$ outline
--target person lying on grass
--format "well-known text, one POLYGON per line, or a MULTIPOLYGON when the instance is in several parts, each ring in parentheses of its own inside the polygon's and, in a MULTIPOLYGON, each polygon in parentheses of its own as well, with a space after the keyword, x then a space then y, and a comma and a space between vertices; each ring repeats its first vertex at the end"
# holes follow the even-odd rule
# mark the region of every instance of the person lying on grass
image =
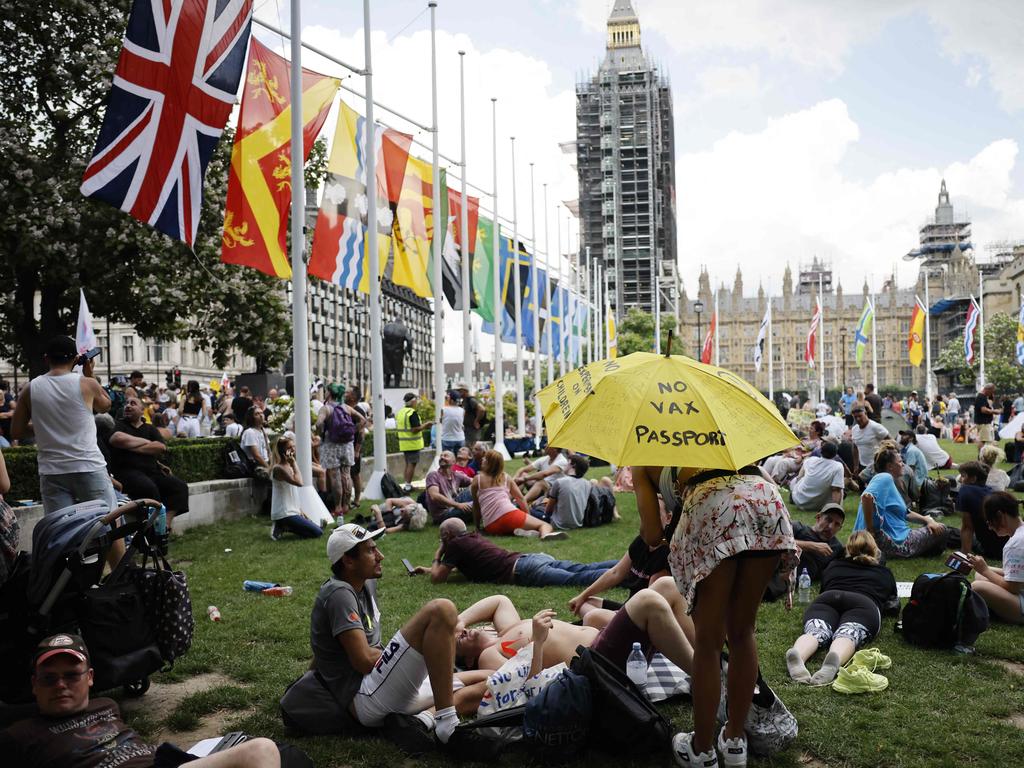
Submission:
MULTIPOLYGON (((40 714, 20 721, 0 732, 0 752, 9 766, 72 766, 76 767, 129 766, 133 768, 151 768, 162 765, 177 765, 189 758, 177 748, 167 743, 159 746, 148 744, 121 719, 119 707, 112 699, 89 696, 95 678, 88 649, 80 636, 62 633, 42 639, 33 656, 32 690, 40 714)), ((279 768, 281 762, 278 747, 268 738, 252 738, 226 750, 193 760, 189 765, 198 768, 279 768)))
POLYGON ((873 537, 866 531, 856 531, 849 537, 845 549, 845 557, 829 562, 822 575, 822 592, 806 610, 803 617, 803 633, 785 655, 790 677, 796 682, 823 685, 833 682, 839 670, 853 655, 856 650, 877 637, 881 627, 881 610, 897 594, 895 578, 890 570, 880 563, 881 553, 873 537), (828 651, 821 668, 812 676, 804 665, 816 652, 827 646, 828 651))
POLYGON ((525 586, 587 586, 594 582, 616 563, 612 560, 592 563, 580 563, 556 559, 545 553, 518 553, 500 547, 478 533, 468 531, 464 522, 456 517, 440 523, 440 544, 429 569, 420 565, 413 570, 417 574, 429 574, 433 583, 445 583, 456 568, 470 581, 525 586))
POLYGON ((997 535, 1009 537, 1003 549, 1002 558, 1002 568, 994 568, 988 565, 982 556, 969 555, 970 562, 975 570, 974 589, 985 601, 993 613, 1001 619, 1012 624, 1024 624, 1024 525, 1021 524, 1018 499, 1007 491, 992 492, 985 500, 984 513, 988 527, 997 535))
MULTIPOLYGON (((578 646, 585 646, 601 653, 624 671, 634 642, 639 642, 647 657, 658 651, 689 674, 692 670, 693 647, 681 628, 678 616, 686 614, 681 596, 670 578, 665 578, 634 595, 603 629, 571 624, 555 618, 552 610, 542 611, 537 615, 544 618, 547 631, 541 647, 534 647, 534 657, 540 656, 543 669, 571 661, 578 646)), ((533 640, 534 621, 521 618, 512 601, 505 595, 494 595, 481 600, 460 613, 456 631, 456 657, 465 668, 495 670, 533 640), (485 627, 473 626, 487 622, 485 627)))

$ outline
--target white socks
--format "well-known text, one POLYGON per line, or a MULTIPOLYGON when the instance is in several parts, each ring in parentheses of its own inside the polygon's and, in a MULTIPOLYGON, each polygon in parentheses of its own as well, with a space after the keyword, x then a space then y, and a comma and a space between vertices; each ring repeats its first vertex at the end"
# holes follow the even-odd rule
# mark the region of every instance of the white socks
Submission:
POLYGON ((786 662, 789 675, 795 682, 804 683, 810 682, 811 676, 799 654, 795 647, 789 649, 786 654, 786 662))
POLYGON ((810 681, 812 685, 825 685, 830 683, 835 680, 840 667, 840 663, 838 654, 834 652, 829 652, 826 656, 820 670, 813 675, 810 681))
POLYGON ((454 706, 449 707, 435 712, 434 717, 435 724, 434 731, 436 738, 443 743, 447 743, 454 730, 459 723, 458 717, 454 706))

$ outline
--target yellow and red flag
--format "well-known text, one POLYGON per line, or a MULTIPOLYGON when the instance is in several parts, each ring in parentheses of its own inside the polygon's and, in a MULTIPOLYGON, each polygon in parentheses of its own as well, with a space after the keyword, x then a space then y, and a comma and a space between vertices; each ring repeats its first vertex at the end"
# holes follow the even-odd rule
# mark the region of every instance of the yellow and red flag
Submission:
POLYGON ((910 363, 916 367, 920 367, 924 356, 924 350, 923 343, 925 332, 925 314, 926 310, 923 306, 919 298, 916 297, 916 303, 910 321, 910 330, 908 340, 908 354, 910 363))
MULTIPOLYGON (((433 297, 429 276, 430 252, 434 228, 433 203, 433 166, 429 162, 410 156, 408 162, 401 192, 398 202, 395 226, 395 252, 392 279, 395 284, 407 287, 422 298, 433 297)), ((442 222, 441 233, 445 230, 446 222, 442 222)))
MULTIPOLYGON (((238 125, 233 145, 222 239, 222 262, 253 267, 267 274, 283 278, 291 278, 291 267, 286 251, 287 221, 291 195, 291 116, 290 63, 253 39, 250 48, 238 125)), ((314 142, 322 127, 340 83, 338 79, 302 69, 303 164, 307 160, 314 142)))
MULTIPOLYGON (((368 212, 366 154, 366 119, 341 101, 320 209, 314 233, 309 269, 310 274, 354 291, 369 293, 369 274, 367 224, 368 212)), ((383 276, 391 243, 394 215, 402 185, 412 136, 390 129, 379 128, 374 132, 377 145, 375 177, 377 192, 376 219, 379 274, 383 276)))

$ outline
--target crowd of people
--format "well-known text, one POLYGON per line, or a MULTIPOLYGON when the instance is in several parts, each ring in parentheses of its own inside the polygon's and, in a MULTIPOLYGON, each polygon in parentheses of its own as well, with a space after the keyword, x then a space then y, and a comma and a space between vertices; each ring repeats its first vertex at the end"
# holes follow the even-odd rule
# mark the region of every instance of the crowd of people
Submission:
MULTIPOLYGON (((461 718, 478 712, 492 674, 529 647, 531 675, 571 661, 580 645, 599 652, 623 670, 636 642, 649 659, 656 651, 691 678, 693 729, 672 738, 673 757, 682 766, 746 765, 748 748, 745 724, 760 674, 755 624, 763 599, 791 600, 799 573, 821 585, 784 660, 793 682, 815 685, 833 684, 878 634, 882 617, 896 599, 896 582, 886 562, 960 549, 975 570, 974 588, 999 619, 1024 625, 1024 528, 990 426, 999 417, 990 386, 977 395, 972 424, 981 442, 978 460, 954 465, 935 435, 963 420, 956 397, 918 404, 915 392, 904 403, 848 388, 841 401, 842 420, 812 420, 797 447, 736 471, 673 467, 632 467, 629 473, 640 525, 628 545, 597 562, 574 562, 543 552, 519 552, 501 545, 502 537, 517 536, 552 542, 618 518, 611 478, 591 479, 588 457, 548 444, 542 454, 516 468, 479 438, 485 410, 461 383, 448 394, 438 426, 419 416, 415 392, 392 417, 405 461, 405 495, 392 495, 361 512, 360 459, 370 414, 359 389, 330 386, 314 392, 313 485, 338 524, 326 540, 327 573, 310 612, 311 670, 286 690, 281 710, 315 705, 336 734, 402 733, 426 745, 450 743, 461 718), (496 585, 492 595, 462 607, 444 596, 430 600, 384 639, 378 583, 385 559, 376 542, 385 534, 438 526, 433 562, 407 567, 439 586, 456 578, 496 585), (568 603, 576 623, 561 621, 548 608, 524 619, 502 586, 570 586, 579 591, 568 603), (432 426, 439 451, 437 467, 426 474, 421 494, 410 487, 432 426), (849 495, 859 496, 852 534, 843 543, 837 536, 847 520, 843 502, 849 495), (891 433, 881 420, 886 409, 905 414, 907 427, 891 433), (816 513, 813 525, 793 521, 789 508, 816 513), (615 587, 629 591, 622 603, 600 596, 615 587), (957 470, 957 483, 935 475, 937 469, 957 470), (825 653, 816 672, 806 667, 819 650, 825 653), (724 693, 726 717, 719 728, 717 711, 724 693), (727 673, 720 661, 728 647, 727 673)), ((264 424, 274 405, 245 388, 209 393, 193 382, 166 400, 133 374, 115 420, 94 417, 112 408, 114 398, 94 380, 91 360, 79 360, 71 339, 60 336, 46 350, 48 373, 35 379, 16 397, 9 426, 12 440, 34 439, 37 450, 45 513, 93 498, 115 505, 120 494, 162 499, 170 520, 188 512, 188 489, 162 462, 169 434, 192 438, 211 430, 236 438, 259 478, 267 483, 272 538, 324 536, 323 520, 313 510, 297 460, 294 433, 272 436, 264 424)), ((93 674, 88 649, 78 636, 64 634, 44 639, 33 660, 33 687, 39 714, 3 732, 3 743, 26 764, 69 764, 69 757, 113 751, 124 765, 161 765, 157 747, 147 744, 125 725, 113 701, 89 697, 93 674)), ((274 744, 259 738, 195 763, 212 766, 280 764, 274 744)), ((9 485, 0 453, 0 493, 9 485)))

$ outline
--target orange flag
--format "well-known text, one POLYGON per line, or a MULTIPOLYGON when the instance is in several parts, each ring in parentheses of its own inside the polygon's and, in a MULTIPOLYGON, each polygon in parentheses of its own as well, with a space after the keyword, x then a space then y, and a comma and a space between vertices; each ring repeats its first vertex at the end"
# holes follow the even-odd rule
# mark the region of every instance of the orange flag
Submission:
MULTIPOLYGON (((222 241, 222 262, 254 267, 267 274, 283 278, 291 278, 291 267, 286 251, 286 234, 291 195, 291 112, 290 63, 253 38, 245 74, 244 89, 232 154, 222 241)), ((340 83, 337 79, 303 69, 302 117, 303 121, 303 165, 308 158, 314 142, 322 127, 340 83)))

